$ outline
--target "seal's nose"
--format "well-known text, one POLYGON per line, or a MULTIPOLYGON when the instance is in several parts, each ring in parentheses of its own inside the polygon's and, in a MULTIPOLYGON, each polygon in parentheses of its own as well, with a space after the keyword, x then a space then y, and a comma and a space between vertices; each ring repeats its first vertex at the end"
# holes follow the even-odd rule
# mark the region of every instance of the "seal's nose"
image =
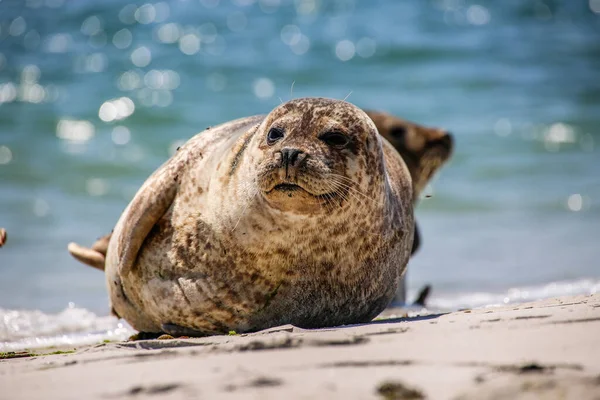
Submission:
POLYGON ((282 158, 281 164, 283 168, 294 167, 299 167, 306 158, 307 154, 298 149, 290 148, 285 148, 281 150, 282 158))
POLYGON ((452 151, 453 147, 453 137, 451 133, 449 132, 444 132, 444 135, 439 137, 434 140, 430 140, 427 144, 426 146, 429 148, 439 148, 439 147, 443 148, 448 151, 452 151))

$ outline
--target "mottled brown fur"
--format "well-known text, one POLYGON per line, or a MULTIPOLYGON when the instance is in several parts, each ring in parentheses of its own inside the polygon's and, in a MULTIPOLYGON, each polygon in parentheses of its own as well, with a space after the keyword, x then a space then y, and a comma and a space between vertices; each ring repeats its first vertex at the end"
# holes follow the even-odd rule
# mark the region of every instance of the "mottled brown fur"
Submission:
POLYGON ((112 306, 115 312, 141 331, 157 332, 172 326, 188 328, 203 334, 250 331, 286 323, 307 327, 318 327, 369 321, 382 310, 393 296, 410 254, 413 227, 412 188, 409 172, 396 151, 379 137, 372 121, 362 111, 348 103, 325 99, 298 99, 281 105, 265 117, 251 117, 224 124, 194 137, 147 180, 121 217, 110 240, 106 260, 106 275, 112 306), (331 149, 318 135, 331 130, 340 131, 351 139, 344 149, 331 149), (284 170, 280 153, 285 147, 304 151, 302 161, 284 170), (264 141, 270 127, 277 124, 285 129, 285 138, 270 146, 264 141), (278 189, 278 184, 293 185, 291 190, 278 189))

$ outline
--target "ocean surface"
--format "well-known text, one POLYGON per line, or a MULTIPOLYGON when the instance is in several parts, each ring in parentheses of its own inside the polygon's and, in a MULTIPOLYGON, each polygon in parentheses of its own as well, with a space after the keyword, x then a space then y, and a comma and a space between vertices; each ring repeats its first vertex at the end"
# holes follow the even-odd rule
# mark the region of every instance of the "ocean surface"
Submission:
POLYGON ((558 295, 598 292, 600 283, 600 1, 536 0, 479 1, 461 0, 417 1, 369 0, 192 0, 127 4, 122 1, 0 0, 0 226, 8 231, 8 241, 0 251, 0 351, 44 346, 89 343, 128 336, 132 329, 108 315, 107 296, 102 274, 71 259, 65 247, 71 240, 87 245, 110 230, 139 186, 184 141, 205 128, 234 118, 268 112, 282 101, 307 95, 345 99, 364 108, 385 110, 418 123, 446 128, 455 134, 457 152, 428 189, 416 212, 423 238, 422 247, 408 266, 409 298, 425 283, 433 285, 430 307, 445 310, 516 302, 558 295))

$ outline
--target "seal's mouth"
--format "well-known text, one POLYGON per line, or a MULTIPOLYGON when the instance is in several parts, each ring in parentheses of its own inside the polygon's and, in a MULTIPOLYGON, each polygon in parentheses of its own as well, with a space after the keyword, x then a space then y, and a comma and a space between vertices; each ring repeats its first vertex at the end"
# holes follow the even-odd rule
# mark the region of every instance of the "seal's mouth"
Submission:
POLYGON ((289 198, 294 194, 301 194, 308 195, 312 197, 320 200, 324 200, 331 199, 337 195, 333 192, 331 193, 315 194, 301 186, 293 183, 286 182, 284 183, 280 183, 276 185, 270 190, 266 193, 269 194, 278 193, 283 194, 287 194, 289 198))
POLYGON ((277 184, 272 190, 282 191, 287 192, 291 192, 299 190, 304 190, 303 188, 298 185, 289 183, 280 183, 282 184, 277 184))

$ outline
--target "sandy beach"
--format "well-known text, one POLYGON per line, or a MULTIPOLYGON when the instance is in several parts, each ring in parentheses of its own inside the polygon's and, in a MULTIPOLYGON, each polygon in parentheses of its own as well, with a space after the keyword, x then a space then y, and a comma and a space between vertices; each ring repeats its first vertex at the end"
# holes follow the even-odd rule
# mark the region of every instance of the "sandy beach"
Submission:
POLYGON ((339 399, 515 399, 596 399, 600 398, 600 294, 564 297, 498 308, 484 308, 418 317, 395 318, 391 309, 371 324, 316 330, 304 330, 288 325, 248 335, 235 335, 190 339, 171 339, 105 343, 74 349, 60 349, 66 353, 0 359, 0 399, 92 399, 148 397, 174 398, 339 399))

